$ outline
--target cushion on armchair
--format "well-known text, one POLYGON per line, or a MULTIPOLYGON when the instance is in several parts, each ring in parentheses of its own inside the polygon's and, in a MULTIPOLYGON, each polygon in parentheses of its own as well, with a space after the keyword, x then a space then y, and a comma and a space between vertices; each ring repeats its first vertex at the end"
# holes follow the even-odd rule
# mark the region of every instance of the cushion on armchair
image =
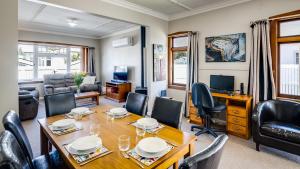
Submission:
POLYGON ((300 143, 300 126, 295 125, 290 123, 285 123, 276 121, 273 121, 269 122, 264 122, 261 126, 261 133, 265 135, 281 139, 292 142, 296 143, 300 143))

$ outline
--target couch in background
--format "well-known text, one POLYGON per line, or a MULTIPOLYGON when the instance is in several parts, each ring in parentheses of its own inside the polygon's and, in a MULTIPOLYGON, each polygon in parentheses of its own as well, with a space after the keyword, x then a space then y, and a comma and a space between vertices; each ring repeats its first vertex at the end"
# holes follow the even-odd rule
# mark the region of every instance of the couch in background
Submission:
MULTIPOLYGON (((74 82, 74 79, 73 74, 49 74, 44 76, 44 89, 45 95, 51 94, 64 92, 68 92, 70 91, 75 92, 77 91, 77 87, 74 82)), ((83 92, 97 91, 98 92, 101 94, 101 90, 102 90, 101 86, 101 82, 99 82, 95 81, 94 84, 85 84, 80 86, 80 91, 83 92)))
POLYGON ((260 144, 268 146, 289 152, 295 154, 300 155, 300 103, 288 101, 276 100, 268 100, 270 101, 265 101, 258 104, 254 110, 252 117, 252 125, 253 139, 256 144, 256 150, 259 151, 259 146, 260 144))
POLYGON ((34 87, 20 87, 19 92, 19 116, 22 121, 25 120, 33 119, 37 116, 39 103, 39 91, 34 87))

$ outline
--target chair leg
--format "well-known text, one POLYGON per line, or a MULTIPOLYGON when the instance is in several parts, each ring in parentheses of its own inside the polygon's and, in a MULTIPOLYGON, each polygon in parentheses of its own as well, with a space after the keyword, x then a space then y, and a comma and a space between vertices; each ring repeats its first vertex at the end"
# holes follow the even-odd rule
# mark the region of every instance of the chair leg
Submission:
POLYGON ((194 131, 194 129, 199 129, 201 130, 205 127, 199 126, 191 126, 191 131, 194 131))
POLYGON ((198 136, 205 133, 208 133, 208 130, 205 128, 201 130, 196 133, 195 135, 198 136))
POLYGON ((219 136, 211 129, 208 129, 208 133, 214 136, 215 138, 219 136))
POLYGON ((259 147, 259 143, 256 143, 256 151, 260 151, 259 147))

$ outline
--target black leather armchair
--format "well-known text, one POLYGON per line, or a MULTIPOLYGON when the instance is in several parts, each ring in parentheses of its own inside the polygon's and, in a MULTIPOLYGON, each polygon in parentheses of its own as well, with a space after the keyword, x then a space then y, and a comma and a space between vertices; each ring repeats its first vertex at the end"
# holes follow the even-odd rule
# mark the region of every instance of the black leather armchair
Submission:
POLYGON ((145 116, 147 110, 148 100, 148 96, 147 96, 143 94, 129 92, 126 100, 126 104, 124 105, 124 109, 125 107, 127 111, 141 116, 145 116))
MULTIPOLYGON (((33 158, 33 154, 32 149, 27 136, 19 118, 17 114, 13 111, 8 111, 10 112, 6 113, 2 120, 5 130, 6 130, 13 134, 14 137, 10 136, 10 141, 12 141, 14 146, 9 148, 11 148, 12 149, 7 149, 8 152, 4 152, 0 151, 0 156, 2 152, 5 157, 6 153, 9 153, 19 157, 15 157, 17 158, 21 158, 23 161, 23 158, 18 151, 20 151, 21 150, 28 162, 29 163, 25 165, 30 165, 31 167, 29 168, 38 169, 67 169, 66 165, 61 158, 58 152, 59 151, 54 151, 47 155, 40 156, 35 158, 33 158), (15 154, 13 154, 17 152, 19 153, 15 154), (18 144, 15 143, 16 141, 18 144)), ((9 167, 4 169, 16 169, 12 166, 9 167)), ((18 165, 17 169, 19 169, 18 167, 21 169, 26 168, 26 167, 19 166, 18 165)), ((0 157, 0 162, 4 163, 0 157)), ((8 159, 11 160, 16 160, 14 159, 8 159)), ((6 135, 10 135, 8 134, 3 134, 6 135)), ((0 169, 2 169, 1 166, 0 169)))
POLYGON ((300 104, 296 102, 275 100, 265 101, 257 104, 253 112, 252 119, 252 127, 253 139, 256 144, 256 150, 259 151, 259 146, 260 144, 268 146, 289 152, 295 154, 300 155, 300 104))
POLYGON ((180 128, 182 117, 182 112, 181 110, 182 106, 182 102, 174 100, 164 98, 160 97, 156 97, 153 107, 151 117, 156 119, 160 122, 175 128, 181 129, 180 128))
POLYGON ((211 145, 201 152, 198 153, 193 156, 186 158, 180 166, 179 169, 217 169, 219 165, 219 163, 221 156, 223 148, 225 144, 228 139, 228 136, 224 134, 218 136, 211 145))
POLYGON ((48 117, 63 114, 69 113, 72 109, 76 107, 75 97, 73 92, 68 92, 64 93, 58 93, 44 96, 45 103, 46 115, 48 117))
POLYGON ((20 87, 19 94, 19 115, 21 120, 27 120, 35 118, 37 116, 39 103, 39 94, 38 89, 37 91, 35 87, 20 87))

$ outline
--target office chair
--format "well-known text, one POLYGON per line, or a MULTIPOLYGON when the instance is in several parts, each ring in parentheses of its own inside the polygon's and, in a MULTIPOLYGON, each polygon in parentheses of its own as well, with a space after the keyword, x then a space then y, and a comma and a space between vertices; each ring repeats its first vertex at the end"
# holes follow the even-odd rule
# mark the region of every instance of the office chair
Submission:
POLYGON ((194 105, 198 110, 198 114, 203 120, 204 118, 204 125, 202 126, 192 126, 190 131, 194 131, 194 129, 200 129, 200 131, 196 133, 196 137, 197 136, 201 134, 206 133, 213 135, 215 137, 219 136, 214 132, 222 132, 211 128, 211 118, 213 114, 218 113, 225 112, 226 110, 226 105, 224 104, 219 103, 215 103, 209 89, 207 85, 203 83, 194 83, 192 87, 192 101, 194 105))

